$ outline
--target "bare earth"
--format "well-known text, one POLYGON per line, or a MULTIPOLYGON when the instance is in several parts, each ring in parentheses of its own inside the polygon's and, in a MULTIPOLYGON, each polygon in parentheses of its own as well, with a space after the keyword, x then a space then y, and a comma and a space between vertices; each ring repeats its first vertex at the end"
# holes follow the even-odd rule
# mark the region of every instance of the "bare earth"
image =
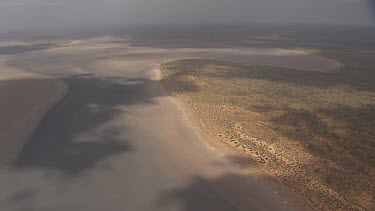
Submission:
MULTIPOLYGON (((0 86, 7 86, 0 89, 0 114, 8 117, 0 120, 2 152, 6 151, 13 155, 1 160, 8 160, 15 155, 19 147, 29 135, 44 113, 65 94, 68 86, 51 77, 61 78, 69 85, 70 91, 63 100, 49 111, 0 182, 0 210, 7 210, 268 210, 281 210, 292 209, 269 187, 246 175, 218 153, 210 148, 197 131, 191 125, 182 111, 165 92, 160 83, 160 77, 156 70, 158 64, 176 59, 189 58, 217 59, 237 62, 266 64, 305 70, 333 71, 340 67, 339 63, 328 58, 312 55, 296 50, 274 49, 176 49, 172 50, 134 47, 122 44, 107 43, 103 44, 100 40, 109 41, 100 37, 98 42, 75 41, 68 45, 46 50, 35 51, 13 56, 0 69, 1 76, 0 86), (17 69, 20 75, 28 73, 31 79, 16 80, 3 71, 17 69), (21 143, 9 147, 8 143, 21 143), (10 120, 20 120, 9 125, 10 120), (6 140, 2 137, 13 137, 6 140)), ((244 158, 233 155, 230 160, 240 160, 244 158)), ((260 173, 257 177, 267 177, 260 173)))

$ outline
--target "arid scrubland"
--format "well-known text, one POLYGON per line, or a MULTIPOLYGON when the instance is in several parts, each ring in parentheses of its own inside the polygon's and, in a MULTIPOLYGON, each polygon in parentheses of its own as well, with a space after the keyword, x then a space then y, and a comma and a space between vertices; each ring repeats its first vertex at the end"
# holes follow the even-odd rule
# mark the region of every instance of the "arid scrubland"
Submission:
MULTIPOLYGON (((210 60, 181 60, 163 64, 160 68, 164 77, 163 84, 174 94, 187 104, 196 116, 202 128, 225 143, 252 157, 270 176, 286 186, 293 192, 302 197, 308 205, 317 210, 351 210, 374 209, 375 184, 374 159, 375 91, 370 79, 366 75, 372 67, 361 68, 361 64, 350 61, 337 73, 324 73, 258 65, 246 65, 210 60), (352 67, 357 71, 351 71, 347 69, 352 67)), ((369 56, 366 61, 370 64, 369 56)))

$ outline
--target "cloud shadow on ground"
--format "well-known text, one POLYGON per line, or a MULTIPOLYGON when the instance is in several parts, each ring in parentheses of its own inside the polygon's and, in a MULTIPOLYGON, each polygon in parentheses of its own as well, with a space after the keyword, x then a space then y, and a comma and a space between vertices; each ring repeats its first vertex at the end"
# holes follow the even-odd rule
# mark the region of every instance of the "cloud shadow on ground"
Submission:
POLYGON ((159 88, 160 84, 160 80, 150 80, 143 78, 134 78, 126 79, 119 77, 97 77, 90 74, 71 77, 65 79, 71 90, 60 103, 50 110, 41 122, 32 137, 23 148, 18 158, 13 165, 17 168, 27 168, 48 169, 55 170, 61 173, 72 176, 77 175, 95 166, 98 162, 107 158, 135 150, 127 139, 126 134, 126 125, 112 121, 125 113, 122 108, 130 105, 155 103, 154 98, 165 95, 165 92, 159 88))
MULTIPOLYGON (((158 201, 158 206, 162 208, 166 208, 172 204, 177 203, 181 205, 183 211, 200 211, 213 210, 218 211, 223 210, 227 211, 232 210, 267 210, 278 208, 278 210, 286 210, 286 208, 282 202, 274 199, 278 196, 274 196, 270 189, 264 188, 264 186, 260 185, 260 181, 249 176, 238 173, 227 173, 217 177, 209 178, 198 175, 191 177, 187 185, 163 192, 158 201)), ((226 158, 232 163, 239 166, 241 169, 252 168, 258 168, 257 163, 249 157, 245 156, 232 155, 226 158)), ((260 177, 264 177, 266 175, 257 175, 260 177)), ((218 165, 216 162, 212 165, 218 165)))
POLYGON ((6 46, 0 47, 0 54, 4 54, 11 55, 24 53, 30 51, 35 51, 48 49, 54 46, 55 45, 49 44, 36 44, 32 45, 16 45, 6 46))

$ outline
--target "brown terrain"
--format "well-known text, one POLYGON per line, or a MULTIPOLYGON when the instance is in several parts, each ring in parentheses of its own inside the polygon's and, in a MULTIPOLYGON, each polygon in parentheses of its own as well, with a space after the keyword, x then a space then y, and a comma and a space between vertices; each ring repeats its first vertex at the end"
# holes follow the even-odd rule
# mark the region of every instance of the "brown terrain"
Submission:
POLYGON ((171 93, 183 101, 192 112, 199 125, 211 136, 255 160, 266 173, 300 197, 312 208, 318 210, 374 210, 375 181, 373 140, 374 136, 375 95, 373 91, 366 89, 357 89, 354 84, 345 84, 353 78, 342 74, 313 72, 258 65, 243 65, 232 63, 208 60, 182 60, 163 64, 160 69, 165 77, 164 84, 171 93))

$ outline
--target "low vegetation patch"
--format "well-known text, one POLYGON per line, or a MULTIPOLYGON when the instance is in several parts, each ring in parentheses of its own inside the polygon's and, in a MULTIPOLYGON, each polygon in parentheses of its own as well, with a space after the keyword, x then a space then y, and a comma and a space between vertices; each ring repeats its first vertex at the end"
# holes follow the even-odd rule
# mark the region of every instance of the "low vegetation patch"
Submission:
POLYGON ((198 118, 199 124, 208 132, 224 142, 257 160, 267 173, 305 199, 310 206, 316 209, 374 209, 375 183, 375 148, 374 144, 375 136, 375 94, 373 85, 363 80, 356 79, 344 72, 333 74, 295 70, 269 66, 247 65, 208 60, 181 60, 163 64, 161 68, 164 78, 163 82, 170 92, 180 97, 192 110, 198 118))

